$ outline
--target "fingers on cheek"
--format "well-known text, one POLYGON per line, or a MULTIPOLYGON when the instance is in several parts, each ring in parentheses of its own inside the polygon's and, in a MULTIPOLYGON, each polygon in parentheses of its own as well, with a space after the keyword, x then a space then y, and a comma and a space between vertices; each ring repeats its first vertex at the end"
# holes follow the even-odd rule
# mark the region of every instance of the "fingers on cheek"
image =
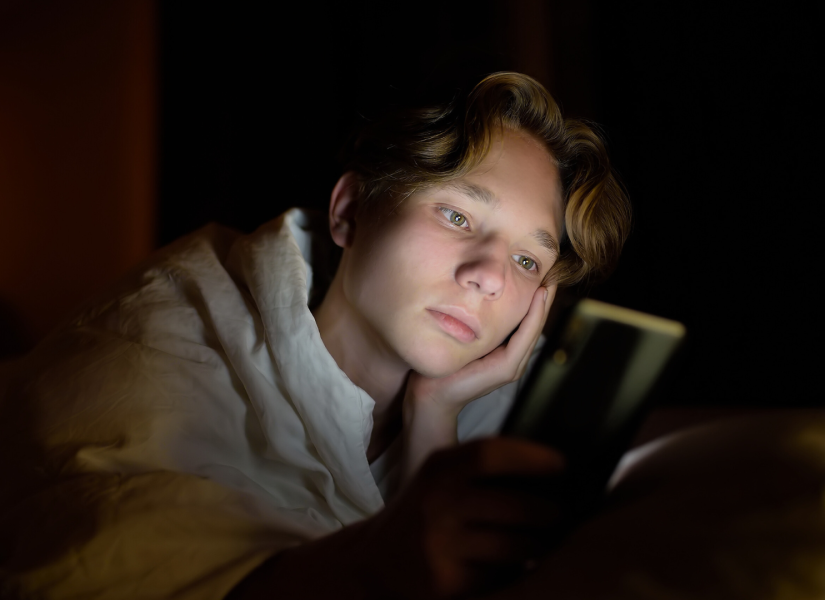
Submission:
POLYGON ((544 304, 546 289, 541 285, 536 291, 533 298, 533 304, 538 307, 542 307, 544 304))
POLYGON ((548 308, 550 304, 549 299, 544 298, 548 290, 542 286, 538 288, 534 296, 530 309, 536 313, 536 317, 540 320, 548 312, 548 308))

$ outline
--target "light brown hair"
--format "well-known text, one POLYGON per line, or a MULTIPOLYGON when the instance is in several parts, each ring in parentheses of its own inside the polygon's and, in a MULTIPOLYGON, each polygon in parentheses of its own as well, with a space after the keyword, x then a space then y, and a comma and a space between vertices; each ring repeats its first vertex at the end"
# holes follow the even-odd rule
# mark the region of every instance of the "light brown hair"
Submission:
POLYGON ((401 202, 412 193, 462 177, 474 169, 489 152, 494 136, 505 128, 527 133, 543 143, 555 160, 560 174, 565 217, 560 257, 545 278, 544 284, 556 281, 560 287, 602 279, 614 269, 630 229, 631 215, 630 203, 610 164, 603 140, 597 131, 582 121, 563 118, 557 104, 541 84, 526 75, 510 72, 500 72, 485 77, 468 93, 455 92, 448 101, 410 108, 399 108, 363 125, 343 154, 345 167, 359 175, 359 194, 365 206, 380 201, 401 202))

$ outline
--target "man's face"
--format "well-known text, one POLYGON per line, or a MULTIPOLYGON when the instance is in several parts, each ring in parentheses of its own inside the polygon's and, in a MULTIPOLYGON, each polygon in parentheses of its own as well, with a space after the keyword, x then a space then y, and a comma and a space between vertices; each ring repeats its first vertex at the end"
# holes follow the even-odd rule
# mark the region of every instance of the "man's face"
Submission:
POLYGON ((563 215, 559 175, 546 150, 526 134, 507 132, 495 142, 482 164, 465 178, 411 195, 395 213, 379 219, 359 214, 343 285, 345 296, 369 334, 386 352, 396 355, 412 369, 428 377, 443 377, 494 350, 519 324, 529 309, 532 297, 557 257, 552 247, 558 248, 563 215))

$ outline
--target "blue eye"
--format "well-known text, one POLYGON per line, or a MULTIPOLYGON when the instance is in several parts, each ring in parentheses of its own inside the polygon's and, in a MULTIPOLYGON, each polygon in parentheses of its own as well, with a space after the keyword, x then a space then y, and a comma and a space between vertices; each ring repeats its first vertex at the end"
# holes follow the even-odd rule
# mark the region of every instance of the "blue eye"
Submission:
POLYGON ((448 208, 440 207, 439 210, 443 212, 453 226, 464 228, 468 228, 467 220, 465 215, 454 210, 448 208))
POLYGON ((526 270, 530 271, 534 270, 538 270, 536 262, 532 259, 526 256, 520 255, 513 255, 513 257, 520 266, 526 270))

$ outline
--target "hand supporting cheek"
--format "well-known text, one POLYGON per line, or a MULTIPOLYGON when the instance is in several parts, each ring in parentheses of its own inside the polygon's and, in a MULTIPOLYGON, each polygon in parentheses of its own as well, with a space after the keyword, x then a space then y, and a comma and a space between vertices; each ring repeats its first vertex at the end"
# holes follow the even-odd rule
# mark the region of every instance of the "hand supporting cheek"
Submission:
POLYGON ((405 479, 409 478, 432 451, 456 443, 456 421, 458 413, 470 402, 520 378, 525 372, 530 358, 544 326, 556 292, 556 285, 546 288, 541 286, 536 290, 527 314, 507 343, 498 347, 487 355, 471 362, 454 374, 441 378, 427 378, 413 371, 409 376, 403 405, 405 446, 405 479))

